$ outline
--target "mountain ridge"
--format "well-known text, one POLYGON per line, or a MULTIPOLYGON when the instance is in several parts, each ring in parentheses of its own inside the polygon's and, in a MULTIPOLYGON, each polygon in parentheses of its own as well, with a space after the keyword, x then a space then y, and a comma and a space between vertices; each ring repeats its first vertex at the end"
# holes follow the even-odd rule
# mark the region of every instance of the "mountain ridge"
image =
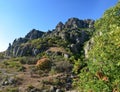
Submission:
MULTIPOLYGON (((77 18, 69 18, 68 21, 64 22, 66 23, 64 24, 61 22, 59 22, 56 26, 56 28, 51 31, 45 32, 40 31, 35 29, 31 30, 25 37, 16 39, 13 41, 12 46, 10 43, 8 49, 6 51, 6 56, 12 56, 14 57, 19 56, 23 56, 27 54, 34 55, 32 56, 36 55, 41 52, 39 47, 39 49, 38 49, 34 46, 28 46, 30 45, 30 41, 37 39, 51 38, 57 37, 58 39, 58 37, 62 40, 60 41, 65 40, 63 41, 68 42, 68 40, 72 43, 70 44, 75 44, 77 43, 82 45, 83 44, 85 40, 89 39, 89 34, 88 32, 90 32, 91 30, 91 34, 94 29, 94 20, 89 20, 91 19, 85 20, 80 20, 77 18), (31 51, 28 53, 24 53, 25 51, 29 51, 27 50, 31 51), (23 44, 28 43, 29 43, 29 45, 26 44, 24 47, 23 44), (81 36, 81 37, 78 36, 82 35, 81 36), (88 31, 87 33, 87 29, 88 31)), ((74 48, 73 52, 76 52, 77 52, 77 48, 76 51, 75 51, 75 49, 74 48)), ((44 47, 44 46, 40 49, 47 49, 45 48, 44 47)), ((76 45, 73 45, 73 49, 75 46, 76 45)))

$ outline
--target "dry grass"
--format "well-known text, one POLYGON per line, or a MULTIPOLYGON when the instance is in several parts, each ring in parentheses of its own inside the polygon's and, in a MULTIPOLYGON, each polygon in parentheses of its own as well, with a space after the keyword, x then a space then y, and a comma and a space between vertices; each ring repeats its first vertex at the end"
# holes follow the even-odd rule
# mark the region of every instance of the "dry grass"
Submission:
POLYGON ((65 53, 66 52, 64 48, 58 47, 50 47, 47 51, 57 52, 61 52, 65 53))

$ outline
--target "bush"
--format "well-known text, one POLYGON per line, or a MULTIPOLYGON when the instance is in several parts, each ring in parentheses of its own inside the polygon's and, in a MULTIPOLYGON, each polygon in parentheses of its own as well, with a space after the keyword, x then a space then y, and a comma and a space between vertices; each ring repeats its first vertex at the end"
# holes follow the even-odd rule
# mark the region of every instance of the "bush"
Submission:
POLYGON ((36 64, 37 60, 37 58, 33 57, 21 57, 19 58, 18 58, 21 64, 36 64))
POLYGON ((27 67, 22 66, 18 68, 18 72, 19 71, 25 72, 26 68, 27 67))
POLYGON ((68 72, 72 70, 72 64, 71 64, 67 61, 58 61, 60 62, 56 62, 56 66, 55 70, 58 72, 68 72))
POLYGON ((4 53, 0 52, 0 59, 4 59, 4 53))
POLYGON ((18 60, 17 62, 16 58, 12 58, 12 59, 7 60, 2 63, 6 66, 5 67, 18 69, 18 68, 22 67, 22 65, 18 60))
POLYGON ((11 88, 7 88, 5 92, 19 92, 18 88, 13 88, 9 87, 11 88))
POLYGON ((51 68, 51 64, 52 64, 50 60, 51 59, 45 58, 41 58, 43 59, 38 60, 36 66, 38 69, 43 70, 49 70, 51 68))
POLYGON ((119 73, 120 67, 120 36, 119 38, 120 30, 120 9, 120 1, 116 6, 111 8, 104 13, 103 17, 96 22, 95 25, 97 32, 96 30, 96 35, 93 36, 95 44, 91 47, 91 49, 88 53, 87 63, 87 67, 86 67, 81 70, 79 75, 80 77, 77 85, 79 85, 79 89, 83 92, 120 92, 120 71, 119 73), (101 34, 98 33, 101 32, 101 34))

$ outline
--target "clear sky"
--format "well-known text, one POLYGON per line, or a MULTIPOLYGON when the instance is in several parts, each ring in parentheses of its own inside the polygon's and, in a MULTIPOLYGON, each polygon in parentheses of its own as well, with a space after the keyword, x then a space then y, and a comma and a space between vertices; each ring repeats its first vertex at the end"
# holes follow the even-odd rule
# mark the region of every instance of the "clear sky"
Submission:
POLYGON ((72 17, 76 17, 80 19, 86 19, 88 18, 95 19, 95 20, 99 18, 103 15, 104 11, 117 3, 118 0, 0 0, 0 51, 6 50, 6 47, 7 49, 9 43, 12 43, 15 38, 24 37, 30 30, 34 28, 37 29, 44 31, 46 31, 49 29, 54 29, 56 25, 59 21, 62 21, 63 23, 68 20, 67 19, 72 17))

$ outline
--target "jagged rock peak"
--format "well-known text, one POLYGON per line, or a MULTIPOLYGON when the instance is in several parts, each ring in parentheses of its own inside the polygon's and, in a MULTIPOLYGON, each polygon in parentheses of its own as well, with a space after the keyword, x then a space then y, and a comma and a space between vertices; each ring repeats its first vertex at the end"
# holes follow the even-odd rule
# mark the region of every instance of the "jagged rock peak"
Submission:
POLYGON ((44 33, 44 32, 34 29, 30 31, 25 37, 26 38, 32 40, 32 39, 36 39, 42 37, 42 36, 44 33))
POLYGON ((64 24, 61 22, 59 22, 56 27, 56 31, 60 31, 64 29, 64 24))
POLYGON ((81 20, 77 18, 72 17, 74 18, 69 18, 67 22, 65 24, 65 28, 73 28, 71 29, 80 28, 88 28, 93 27, 94 23, 94 20, 89 19, 83 20, 81 20))
MULTIPOLYGON (((74 28, 81 27, 80 24, 80 20, 77 18, 69 18, 67 22, 65 24, 65 28, 74 28)), ((81 22, 83 22, 82 20, 81 22)))

